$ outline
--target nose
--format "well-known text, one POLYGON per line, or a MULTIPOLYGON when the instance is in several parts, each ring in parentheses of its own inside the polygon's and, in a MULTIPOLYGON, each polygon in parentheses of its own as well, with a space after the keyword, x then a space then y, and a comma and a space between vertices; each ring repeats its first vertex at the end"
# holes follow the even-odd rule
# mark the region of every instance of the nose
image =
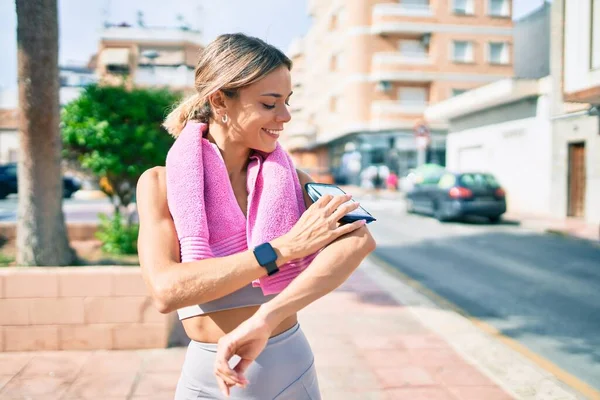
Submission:
POLYGON ((287 106, 284 106, 278 114, 277 113, 276 120, 278 122, 286 123, 289 122, 291 119, 291 115, 289 111, 287 106))

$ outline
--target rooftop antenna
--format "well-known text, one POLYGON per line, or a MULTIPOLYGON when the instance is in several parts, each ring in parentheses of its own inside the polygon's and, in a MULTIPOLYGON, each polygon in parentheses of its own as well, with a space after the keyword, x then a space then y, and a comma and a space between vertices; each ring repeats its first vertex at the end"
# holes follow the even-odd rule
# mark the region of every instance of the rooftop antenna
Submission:
POLYGON ((141 28, 145 27, 144 20, 144 15, 142 11, 140 10, 138 10, 137 13, 137 21, 138 27, 142 27, 141 28))
POLYGON ((105 3, 105 5, 102 11, 103 15, 103 20, 104 18, 103 24, 104 28, 108 28, 110 25, 110 16, 111 0, 106 0, 105 3))

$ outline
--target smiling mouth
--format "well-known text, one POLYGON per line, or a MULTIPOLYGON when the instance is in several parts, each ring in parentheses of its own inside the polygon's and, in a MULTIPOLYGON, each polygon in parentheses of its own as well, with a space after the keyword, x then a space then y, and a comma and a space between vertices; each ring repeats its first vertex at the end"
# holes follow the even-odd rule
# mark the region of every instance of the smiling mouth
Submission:
POLYGON ((273 130, 262 128, 263 132, 275 139, 279 138, 280 134, 282 130, 273 130))

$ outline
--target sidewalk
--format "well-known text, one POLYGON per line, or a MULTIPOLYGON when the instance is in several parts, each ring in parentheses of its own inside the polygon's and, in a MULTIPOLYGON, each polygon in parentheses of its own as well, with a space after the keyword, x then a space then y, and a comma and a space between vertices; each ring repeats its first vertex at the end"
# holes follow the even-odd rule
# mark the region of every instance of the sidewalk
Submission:
MULTIPOLYGON (((490 400, 513 399, 578 399, 575 395, 555 378, 481 331, 463 317, 451 311, 441 309, 368 259, 339 289, 311 305, 300 313, 300 322, 313 348, 323 399, 328 400, 490 400)), ((73 351, 0 354, 0 399, 66 400, 85 399, 172 399, 186 348, 165 349, 130 351, 73 351)))

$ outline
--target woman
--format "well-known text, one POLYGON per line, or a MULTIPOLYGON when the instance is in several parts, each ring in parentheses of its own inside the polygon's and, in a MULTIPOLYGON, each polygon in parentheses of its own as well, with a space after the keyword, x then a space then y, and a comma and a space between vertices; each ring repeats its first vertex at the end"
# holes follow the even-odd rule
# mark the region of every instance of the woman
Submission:
MULTIPOLYGON (((225 395, 235 399, 320 399, 311 349, 298 324, 296 312, 340 285, 376 246, 363 221, 342 225, 336 223, 343 215, 357 208, 357 203, 348 202, 351 196, 325 196, 313 204, 305 192, 306 210, 289 232, 269 242, 276 254, 277 268, 288 262, 320 251, 309 266, 280 293, 272 296, 258 296, 252 291, 253 301, 239 295, 252 290, 250 283, 268 274, 251 249, 241 249, 225 256, 181 263, 180 245, 167 198, 165 167, 155 167, 145 172, 138 181, 137 198, 140 227, 138 247, 143 276, 159 311, 166 314, 178 309, 186 334, 191 337, 175 399, 221 398, 225 395), (191 308, 196 311, 182 315, 181 310, 191 308), (235 360, 229 360, 235 355, 241 359, 233 369, 235 360), (206 304, 219 304, 207 311, 206 304)), ((165 128, 176 137, 189 120, 207 123, 206 139, 218 147, 239 207, 245 214, 248 206, 247 175, 248 160, 253 151, 269 153, 277 149, 277 139, 290 117, 288 102, 292 92, 290 76, 291 62, 282 52, 258 39, 239 34, 220 36, 203 50, 196 69, 195 86, 197 93, 177 107, 166 119, 165 128)), ((295 171, 303 188, 312 178, 300 171, 295 171)))

